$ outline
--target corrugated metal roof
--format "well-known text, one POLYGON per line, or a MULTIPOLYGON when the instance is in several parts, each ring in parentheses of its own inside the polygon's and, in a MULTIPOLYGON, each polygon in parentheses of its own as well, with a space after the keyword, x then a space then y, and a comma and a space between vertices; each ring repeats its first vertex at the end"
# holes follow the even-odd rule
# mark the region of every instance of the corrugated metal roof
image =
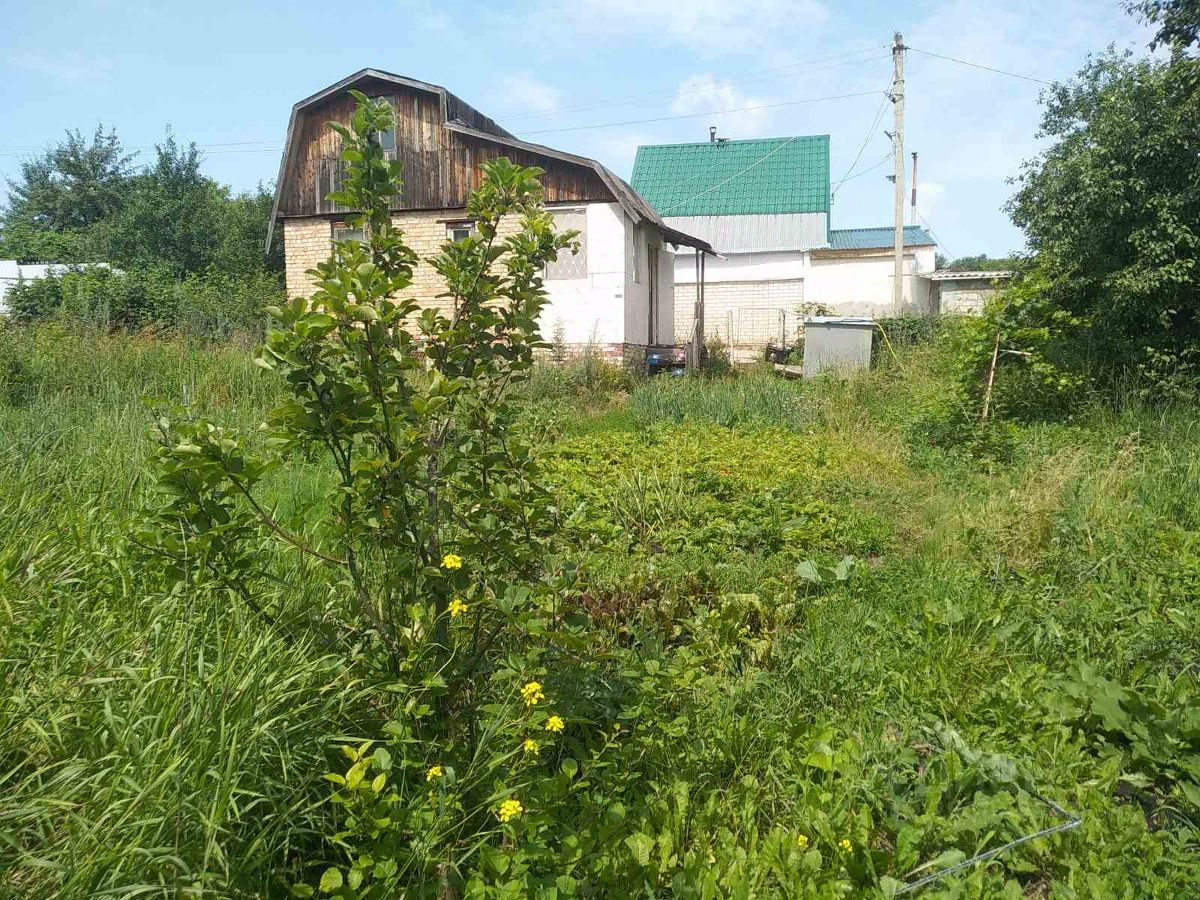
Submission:
POLYGON ((830 140, 828 134, 780 138, 639 146, 632 176, 632 185, 664 216, 697 216, 807 213, 829 213, 830 204, 830 140))
POLYGON ((1012 277, 1013 272, 1009 270, 938 270, 921 276, 935 281, 996 279, 1007 279, 1012 277))
MULTIPOLYGON (((831 231, 829 250, 882 249, 894 246, 894 229, 890 227, 837 229, 831 231)), ((910 225, 904 228, 904 246, 936 245, 935 241, 923 227, 910 225)))
POLYGON ((827 213, 795 213, 791 214, 777 214, 665 217, 664 221, 672 227, 707 241, 717 252, 755 252, 816 249, 827 246, 828 218, 827 213))

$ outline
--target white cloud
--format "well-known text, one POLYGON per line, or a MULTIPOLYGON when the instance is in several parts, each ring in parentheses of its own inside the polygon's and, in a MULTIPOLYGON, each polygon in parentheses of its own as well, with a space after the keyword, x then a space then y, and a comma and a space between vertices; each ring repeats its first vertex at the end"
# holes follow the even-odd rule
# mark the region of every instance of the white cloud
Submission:
MULTIPOLYGON (((637 33, 652 37, 658 36, 697 48, 730 50, 743 45, 757 46, 776 30, 802 22, 809 26, 826 21, 829 16, 828 10, 817 0, 743 0, 737 3, 726 0, 696 0, 683 4, 669 0, 578 0, 567 15, 573 24, 592 33, 637 33)), ((562 5, 555 3, 553 20, 563 18, 562 5)))
POLYGON ((711 74, 692 75, 681 83, 671 104, 671 112, 675 115, 688 115, 704 113, 716 110, 741 110, 710 117, 712 121, 696 125, 697 141, 702 130, 706 132, 708 125, 717 124, 719 136, 737 139, 760 135, 770 118, 772 110, 747 108, 771 104, 771 98, 753 96, 741 90, 729 80, 720 81, 711 74))
POLYGON ((505 76, 501 81, 499 94, 505 98, 505 109, 534 113, 542 113, 554 110, 563 105, 562 92, 557 88, 539 80, 530 74, 524 72, 505 76))

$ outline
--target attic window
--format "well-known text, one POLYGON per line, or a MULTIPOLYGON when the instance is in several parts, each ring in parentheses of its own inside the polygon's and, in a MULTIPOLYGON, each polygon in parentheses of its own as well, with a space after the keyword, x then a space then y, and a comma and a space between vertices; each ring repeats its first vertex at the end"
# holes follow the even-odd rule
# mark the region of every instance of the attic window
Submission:
POLYGON ((383 151, 394 151, 396 148, 396 133, 394 113, 392 123, 388 128, 374 131, 374 139, 383 151))

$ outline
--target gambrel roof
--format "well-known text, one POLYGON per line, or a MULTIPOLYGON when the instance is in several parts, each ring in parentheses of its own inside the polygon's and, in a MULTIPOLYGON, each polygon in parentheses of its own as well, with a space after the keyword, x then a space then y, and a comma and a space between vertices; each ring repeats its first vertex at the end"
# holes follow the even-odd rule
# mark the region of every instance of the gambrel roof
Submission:
POLYGON ((369 83, 386 84, 437 95, 440 101, 442 127, 457 134, 554 159, 591 170, 635 224, 644 221, 659 232, 665 241, 712 253, 712 248, 707 242, 666 225, 651 205, 623 180, 597 161, 521 140, 443 87, 374 68, 365 68, 293 105, 277 181, 267 242, 269 249, 273 226, 280 213, 280 202, 296 155, 299 138, 298 125, 306 110, 347 91, 369 83))

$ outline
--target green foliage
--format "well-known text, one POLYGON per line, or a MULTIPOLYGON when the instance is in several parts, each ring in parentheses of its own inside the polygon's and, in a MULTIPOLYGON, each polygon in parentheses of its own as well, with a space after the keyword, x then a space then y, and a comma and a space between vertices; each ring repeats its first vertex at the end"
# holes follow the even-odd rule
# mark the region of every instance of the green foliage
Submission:
POLYGON ((436 885, 468 880, 488 839, 529 831, 528 863, 504 877, 539 878, 532 861, 550 858, 534 826, 548 808, 517 824, 529 803, 551 804, 552 798, 528 772, 538 756, 535 734, 551 746, 565 726, 538 681, 547 671, 542 657, 562 581, 544 558, 554 514, 531 443, 512 428, 518 408, 511 387, 527 379, 541 341, 535 324, 545 302, 541 273, 560 251, 577 249, 573 233, 556 235, 537 180, 538 171, 498 160, 485 164, 483 182, 467 204, 477 235, 445 245, 430 262, 446 283, 450 309, 421 308, 405 296, 417 260, 392 222, 388 200, 399 190, 400 164, 386 159, 374 136, 393 116, 388 104, 359 95, 351 126, 331 125, 341 136, 349 174, 334 200, 362 212, 351 219, 367 238, 344 241, 313 271, 317 292, 269 310, 280 326, 270 332, 257 362, 280 377, 288 395, 268 417, 271 437, 256 455, 235 435, 206 421, 159 420, 155 484, 169 499, 138 533, 136 543, 176 583, 217 584, 274 627, 278 614, 257 602, 264 574, 257 563, 263 541, 276 540, 320 564, 315 573, 336 600, 324 606, 320 631, 384 691, 386 744, 368 755, 369 742, 352 752, 349 772, 329 776, 342 789, 333 800, 345 808, 345 827, 334 839, 348 848, 350 864, 325 870, 321 890, 347 896, 391 896, 399 885, 436 885), (264 475, 319 453, 334 474, 315 527, 277 521, 258 498, 264 475), (500 236, 505 220, 517 222, 515 234, 500 236))
POLYGON ((1075 81, 1049 89, 1040 135, 1053 143, 1040 157, 1026 165, 1010 208, 1015 222, 1026 230, 1037 267, 1016 286, 1021 303, 1012 305, 1019 327, 1038 334, 1041 346, 1016 348, 1033 352, 1068 379, 1095 379, 1110 385, 1138 366, 1169 356, 1178 358, 1200 340, 1200 193, 1196 192, 1195 136, 1200 125, 1200 61, 1179 55, 1166 62, 1146 60, 1136 62, 1111 53, 1090 62, 1075 81))
POLYGON ((1200 42, 1200 3, 1195 0, 1127 0, 1125 5, 1127 10, 1158 28, 1151 45, 1152 49, 1163 44, 1176 53, 1182 53, 1188 48, 1200 42))
POLYGON ((263 255, 273 196, 264 188, 236 195, 200 172, 201 157, 194 144, 182 147, 170 136, 156 148, 154 164, 136 171, 113 131, 98 130, 88 145, 77 131, 39 159, 23 164, 21 178, 10 184, 9 204, 0 221, 0 257, 26 262, 107 263, 127 275, 74 273, 64 278, 65 284, 41 282, 24 286, 12 304, 17 316, 27 321, 47 316, 78 316, 84 324, 108 324, 116 327, 173 329, 223 339, 236 332, 261 330, 261 307, 278 302, 283 264, 281 238, 263 255))
MULTIPOLYGON (((89 143, 78 130, 67 130, 66 140, 47 150, 42 156, 21 164, 20 179, 9 182, 9 199, 4 215, 5 240, 11 240, 8 230, 11 225, 61 234, 77 233, 112 216, 124 206, 127 198, 127 185, 132 173, 133 155, 124 153, 114 129, 105 132, 102 125, 98 125, 89 143)), ((56 258, 51 261, 78 261, 73 259, 61 260, 56 258)))
POLYGON ((986 254, 977 254, 979 255, 959 257, 952 260, 938 259, 937 269, 990 271, 1010 271, 1021 268, 1024 261, 1020 256, 992 257, 986 254))
POLYGON ((134 330, 147 328, 212 339, 228 339, 237 334, 259 335, 263 329, 266 307, 280 301, 282 293, 278 278, 260 269, 246 274, 225 274, 217 271, 178 279, 168 271, 153 268, 116 271, 102 267, 68 269, 62 273, 18 284, 7 296, 12 317, 19 322, 29 323, 50 319, 79 322, 86 325, 134 330))
MULTIPOLYGON (((272 533, 243 501, 210 507, 229 510, 229 528, 195 545, 216 561, 242 520, 255 526, 251 597, 274 621, 267 622, 229 585, 212 578, 181 580, 164 559, 134 567, 119 538, 131 530, 128 510, 165 508, 179 493, 148 495, 150 481, 139 471, 143 393, 188 407, 218 430, 187 436, 196 448, 259 459, 274 434, 253 428, 276 405, 295 396, 231 347, 197 350, 168 341, 44 326, 4 334, 15 350, 23 406, 0 405, 0 616, 7 690, 0 706, 2 889, 16 895, 83 897, 122 890, 158 895, 329 895, 404 880, 414 894, 631 896, 872 896, 1015 838, 1060 822, 1034 793, 1083 815, 1082 827, 1002 853, 925 889, 932 896, 1193 896, 1200 882, 1195 859, 1193 669, 1200 619, 1200 454, 1193 411, 1080 411, 1073 426, 1033 422, 1015 435, 1020 466, 908 465, 900 451, 903 432, 923 398, 940 396, 954 383, 937 343, 900 351, 900 367, 839 383, 780 382, 798 409, 794 429, 743 418, 730 430, 670 415, 656 423, 607 406, 598 416, 568 404, 538 452, 562 524, 543 536, 549 573, 535 597, 557 598, 550 629, 495 641, 523 650, 499 655, 479 684, 479 754, 442 735, 439 686, 378 673, 380 640, 366 635, 349 654, 342 627, 354 604, 331 565, 272 533), (520 692, 536 679, 546 696, 531 708, 520 692), (522 813, 500 822, 500 804, 516 799, 522 813), (546 730, 549 713, 564 718, 562 732, 546 730)), ((338 482, 319 452, 259 474, 252 492, 277 525, 317 550, 339 552, 327 494, 338 482)), ((675 408, 698 412, 758 377, 669 382, 696 395, 675 408)), ((494 614, 490 594, 467 597, 468 609, 449 622, 456 641, 482 607, 494 614)), ((510 432, 539 440, 548 405, 524 411, 510 432)), ((395 634, 433 627, 424 611, 402 616, 395 634)), ((632 389, 639 417, 653 409, 638 398, 669 383, 655 378, 632 389)))

